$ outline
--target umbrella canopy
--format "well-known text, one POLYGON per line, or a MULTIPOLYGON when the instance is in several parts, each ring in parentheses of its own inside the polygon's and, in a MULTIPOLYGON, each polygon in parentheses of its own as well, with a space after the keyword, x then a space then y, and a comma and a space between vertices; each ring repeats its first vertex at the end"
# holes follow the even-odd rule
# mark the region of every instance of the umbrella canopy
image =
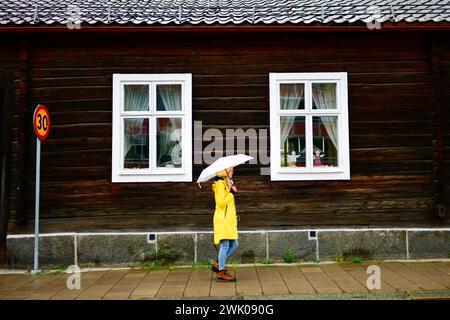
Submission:
POLYGON ((219 172, 227 168, 236 166, 254 158, 244 154, 234 155, 230 156, 222 157, 218 159, 202 171, 197 181, 199 183, 207 181, 213 177, 219 172))

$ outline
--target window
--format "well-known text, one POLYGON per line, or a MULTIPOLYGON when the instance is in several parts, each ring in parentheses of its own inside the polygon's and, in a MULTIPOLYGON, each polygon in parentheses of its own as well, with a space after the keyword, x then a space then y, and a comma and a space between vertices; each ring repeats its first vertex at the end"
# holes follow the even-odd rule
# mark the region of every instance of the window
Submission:
POLYGON ((113 74, 113 135, 112 158, 112 182, 157 182, 180 181, 192 181, 192 165, 191 74, 113 74))
POLYGON ((270 121, 271 143, 271 180, 350 180, 349 157, 348 118, 347 95, 347 73, 270 73, 270 121))

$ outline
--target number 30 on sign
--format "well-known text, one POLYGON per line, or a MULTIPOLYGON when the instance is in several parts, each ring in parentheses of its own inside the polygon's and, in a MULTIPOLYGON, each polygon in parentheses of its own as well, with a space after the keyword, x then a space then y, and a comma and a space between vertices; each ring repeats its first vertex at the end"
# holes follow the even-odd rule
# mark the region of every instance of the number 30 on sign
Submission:
POLYGON ((38 105, 34 113, 33 120, 34 131, 35 131, 37 136, 40 140, 44 140, 47 138, 50 131, 50 115, 48 109, 43 105, 38 105))

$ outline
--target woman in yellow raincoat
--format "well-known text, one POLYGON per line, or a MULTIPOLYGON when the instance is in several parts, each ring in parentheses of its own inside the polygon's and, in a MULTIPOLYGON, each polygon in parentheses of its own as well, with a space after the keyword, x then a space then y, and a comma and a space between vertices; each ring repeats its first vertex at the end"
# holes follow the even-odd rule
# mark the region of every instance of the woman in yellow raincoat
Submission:
POLYGON ((236 187, 231 179, 233 175, 233 168, 231 167, 217 173, 212 188, 214 192, 216 205, 213 222, 214 228, 214 244, 220 246, 218 257, 212 268, 213 271, 217 272, 217 279, 220 281, 235 281, 235 278, 226 271, 226 259, 234 252, 238 245, 238 236, 236 211, 234 197, 237 192, 237 188, 236 187))

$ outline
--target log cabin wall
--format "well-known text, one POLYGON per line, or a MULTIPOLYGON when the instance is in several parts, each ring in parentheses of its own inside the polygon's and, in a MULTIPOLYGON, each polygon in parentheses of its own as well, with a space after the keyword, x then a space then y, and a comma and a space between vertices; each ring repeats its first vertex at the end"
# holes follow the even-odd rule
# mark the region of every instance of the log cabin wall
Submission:
POLYGON ((444 139, 444 170, 445 180, 444 178, 445 197, 447 208, 447 219, 449 219, 450 211, 449 213, 450 207, 450 43, 443 37, 440 42, 440 61, 439 66, 441 85, 441 102, 443 113, 442 111, 444 131, 443 129, 444 139))
MULTIPOLYGON (((11 211, 16 212, 15 208, 11 207, 11 196, 16 197, 16 190, 17 182, 11 179, 18 179, 17 170, 17 162, 19 158, 17 156, 19 148, 17 142, 19 138, 18 133, 18 111, 20 108, 19 93, 20 75, 19 42, 15 36, 0 36, 0 76, 2 80, 0 84, 0 89, 4 94, 11 90, 7 97, 3 97, 2 110, 3 114, 2 117, 4 120, 9 119, 10 125, 1 128, 2 133, 3 157, 5 167, 2 169, 8 168, 2 178, 2 185, 0 188, 0 193, 2 197, 2 207, 0 211, 1 229, 3 229, 3 223, 9 220, 11 211), (12 139, 12 141, 7 141, 7 139, 12 139), (8 181, 8 186, 4 185, 8 181)), ((25 107, 25 103, 23 103, 23 111, 25 107)), ((0 252, 0 261, 2 256, 0 252)))
MULTIPOLYGON (((241 229, 365 226, 396 227, 450 225, 450 219, 437 220, 433 207, 433 163, 431 115, 429 98, 430 70, 428 34, 424 32, 348 33, 258 33, 253 34, 197 34, 193 35, 167 34, 68 34, 26 35, 30 43, 29 76, 29 94, 25 127, 29 145, 26 149, 26 210, 29 222, 21 227, 11 220, 10 232, 28 232, 32 230, 34 194, 34 137, 31 125, 31 113, 37 103, 45 103, 52 115, 52 128, 49 138, 42 146, 41 173, 41 232, 105 230, 202 230, 212 228, 213 199, 209 184, 199 190, 195 183, 157 183, 111 184, 112 73, 193 73, 193 120, 203 122, 203 129, 216 128, 269 129, 269 72, 348 72, 351 167, 351 181, 270 182, 270 176, 260 176, 259 166, 243 166, 236 169, 236 182, 241 188, 237 203, 241 229)), ((441 55, 442 95, 446 118, 446 159, 450 159, 449 149, 450 57, 450 33, 439 33, 442 46, 441 55)), ((2 52, 1 62, 20 72, 18 62, 2 52)), ((18 133, 16 123, 13 181, 17 180, 18 133)), ((19 56, 20 45, 16 38, 9 47, 19 56)), ((204 166, 194 165, 194 182, 204 166)), ((446 180, 447 200, 450 186, 448 169, 446 180)), ((17 193, 13 192, 12 207, 16 207, 17 193)))

